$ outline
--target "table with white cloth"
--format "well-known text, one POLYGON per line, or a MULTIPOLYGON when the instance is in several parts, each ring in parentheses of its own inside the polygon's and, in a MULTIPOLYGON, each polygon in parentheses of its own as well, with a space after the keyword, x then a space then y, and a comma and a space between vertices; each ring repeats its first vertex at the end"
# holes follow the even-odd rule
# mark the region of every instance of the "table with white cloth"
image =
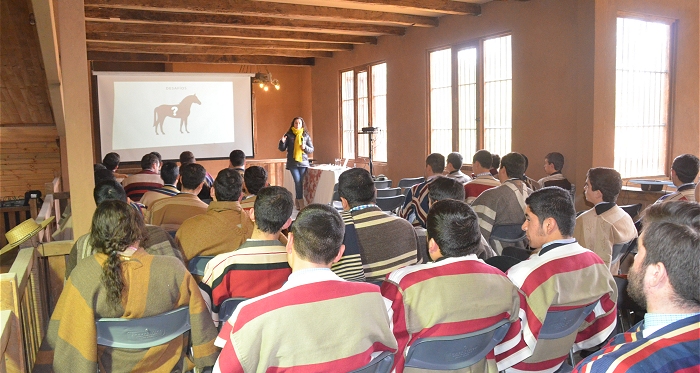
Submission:
MULTIPOLYGON (((313 203, 328 204, 332 201, 334 185, 338 182, 339 177, 342 172, 348 169, 347 167, 323 164, 309 167, 304 177, 303 184, 305 203, 313 203)), ((295 191, 294 181, 289 170, 285 170, 283 186, 287 189, 294 195, 295 191)))

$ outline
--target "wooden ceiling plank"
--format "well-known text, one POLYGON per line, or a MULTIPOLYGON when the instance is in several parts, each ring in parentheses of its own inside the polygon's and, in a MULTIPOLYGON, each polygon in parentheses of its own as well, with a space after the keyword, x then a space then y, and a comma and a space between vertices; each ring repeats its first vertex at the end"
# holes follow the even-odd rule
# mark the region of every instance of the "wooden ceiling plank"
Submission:
POLYGON ((312 66, 313 66, 316 60, 312 57, 303 58, 261 55, 244 56, 226 55, 172 54, 133 53, 113 52, 102 52, 94 51, 88 53, 88 60, 99 61, 141 62, 176 63, 212 63, 266 65, 312 66))
POLYGON ((277 48, 271 49, 264 49, 248 47, 199 46, 195 45, 157 44, 111 43, 113 42, 96 42, 87 42, 88 51, 107 51, 137 53, 183 54, 237 55, 258 55, 263 54, 273 56, 304 57, 332 57, 333 53, 329 51, 295 50, 277 48))
POLYGON ((294 29, 328 30, 354 32, 366 34, 405 35, 405 27, 323 21, 313 21, 285 18, 261 17, 214 14, 170 12, 142 10, 99 8, 87 7, 85 11, 85 18, 112 19, 117 18, 121 20, 141 21, 159 23, 175 23, 225 26, 230 27, 243 27, 247 28, 262 27, 268 28, 272 27, 294 29))
POLYGON ((348 43, 305 42, 278 40, 269 40, 238 38, 204 36, 141 34, 111 33, 101 32, 88 32, 86 36, 87 41, 108 41, 140 43, 169 43, 195 45, 230 46, 251 46, 257 48, 273 48, 332 51, 349 51, 353 49, 353 45, 348 43))
POLYGON ((348 20, 358 22, 374 22, 389 23, 407 26, 434 27, 438 26, 438 18, 434 17, 378 11, 374 11, 322 6, 240 0, 199 0, 195 2, 174 2, 170 0, 85 0, 86 7, 98 6, 103 7, 142 10, 165 10, 179 12, 191 12, 212 13, 236 15, 261 16, 265 17, 274 16, 294 17, 310 19, 348 20))
POLYGON ((124 22, 110 22, 86 20, 86 28, 88 33, 101 32, 128 33, 139 33, 162 35, 166 34, 173 35, 206 36, 233 37, 256 39, 297 41, 364 44, 377 44, 377 36, 350 35, 310 32, 305 32, 278 30, 254 29, 223 27, 189 25, 155 24, 124 22))
POLYGON ((399 9, 407 9, 423 11, 427 11, 445 14, 468 15, 481 15, 481 8, 480 4, 469 3, 461 1, 445 0, 345 0, 350 3, 371 4, 381 6, 388 6, 395 7, 399 9))

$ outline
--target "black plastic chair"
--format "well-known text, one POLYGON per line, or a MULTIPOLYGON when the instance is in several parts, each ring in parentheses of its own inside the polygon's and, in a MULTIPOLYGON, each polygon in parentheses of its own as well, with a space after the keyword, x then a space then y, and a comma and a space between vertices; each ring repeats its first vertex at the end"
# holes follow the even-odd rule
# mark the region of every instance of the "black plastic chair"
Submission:
POLYGON ((518 243, 522 242, 525 247, 526 236, 525 232, 521 228, 523 224, 505 224, 503 225, 497 225, 493 226, 489 240, 489 243, 499 256, 503 253, 501 249, 499 252, 499 248, 509 246, 517 246, 518 243), (495 243, 500 242, 500 246, 495 243))
POLYGON ((127 349, 144 349, 164 344, 190 330, 189 306, 184 306, 159 315, 135 319, 117 318, 101 318, 96 321, 97 345, 127 349))
POLYGON ((376 189, 380 189, 391 188, 392 181, 389 179, 385 179, 387 180, 376 180, 374 181, 375 187, 376 189))
POLYGON ((387 373, 391 371, 391 367, 393 366, 394 356, 391 352, 385 351, 373 359, 366 365, 359 369, 351 371, 350 373, 387 373))
POLYGON ((629 295, 627 290, 628 282, 627 278, 617 275, 613 275, 617 288, 617 316, 618 324, 616 327, 618 333, 622 333, 630 329, 635 324, 637 320, 641 318, 646 311, 643 307, 636 303, 629 295))
POLYGON ((229 298, 223 301, 219 308, 219 312, 218 313, 220 324, 227 321, 231 316, 235 310, 238 305, 249 298, 235 297, 233 298, 229 298))
POLYGON ((377 189, 377 197, 388 197, 392 196, 401 195, 401 188, 397 187, 395 188, 391 188, 377 189))
POLYGON ((399 207, 404 203, 405 197, 404 195, 395 195, 397 196, 385 197, 377 197, 376 202, 377 206, 381 208, 384 211, 393 211, 399 207))
POLYGON ((511 256, 501 255, 503 256, 494 256, 485 260, 485 263, 490 265, 500 270, 505 273, 513 266, 521 262, 521 260, 511 256))
MULTIPOLYGON (((563 338, 577 331, 585 319, 593 310, 598 302, 597 300, 589 305, 565 311, 548 311, 539 333, 538 339, 550 340, 563 338)), ((569 348, 569 357, 571 366, 566 366, 562 363, 562 367, 556 372, 562 372, 571 371, 574 364, 572 345, 569 348)))
POLYGON ((466 368, 482 360, 499 343, 503 340, 510 326, 509 320, 504 319, 494 325, 475 332, 452 336, 425 338, 419 338, 408 350, 404 366, 421 369, 440 370, 453 370, 466 368))
POLYGON ((639 213, 641 210, 642 206, 641 202, 636 204, 619 206, 620 208, 630 215, 630 216, 633 220, 639 213))
POLYGON ((414 178, 404 178, 399 181, 398 187, 402 188, 404 196, 407 192, 408 188, 412 187, 414 185, 421 183, 425 181, 425 177, 418 177, 414 178))
POLYGON ((532 253, 532 252, 528 250, 510 246, 503 248, 502 253, 503 256, 508 256, 516 258, 520 260, 521 261, 528 260, 532 253))
POLYGON ((203 276, 206 265, 214 256, 196 256, 189 261, 187 266, 188 270, 191 274, 199 276, 203 276))
POLYGON ((613 246, 612 251, 611 266, 616 263, 619 262, 622 257, 626 257, 630 247, 631 247, 632 243, 636 241, 636 237, 635 239, 629 241, 625 243, 615 244, 613 246))

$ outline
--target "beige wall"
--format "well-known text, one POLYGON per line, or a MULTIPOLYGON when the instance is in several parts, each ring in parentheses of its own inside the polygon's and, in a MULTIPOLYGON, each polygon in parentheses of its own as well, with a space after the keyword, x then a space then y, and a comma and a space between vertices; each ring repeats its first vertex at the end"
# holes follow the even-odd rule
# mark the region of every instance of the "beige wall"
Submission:
MULTIPOLYGON (((313 116, 316 123, 315 136, 317 159, 328 162, 339 155, 339 70, 372 62, 386 61, 388 65, 388 164, 387 175, 394 180, 422 174, 428 145, 427 54, 430 50, 503 32, 511 32, 513 47, 513 150, 527 154, 531 165, 527 175, 536 179, 545 175, 542 166, 544 155, 551 151, 559 151, 567 158, 564 172, 581 190, 587 169, 594 166, 612 166, 612 144, 614 132, 615 20, 618 10, 661 15, 679 20, 677 79, 675 95, 672 154, 687 152, 699 154, 700 138, 698 131, 698 43, 698 0, 532 0, 527 2, 490 2, 482 6, 482 15, 478 17, 449 16, 441 18, 439 28, 410 28, 404 37, 381 37, 377 45, 358 46, 353 52, 338 52, 333 59, 318 59, 312 71, 313 116)), ((579 194, 577 207, 582 208, 583 203, 579 194)))

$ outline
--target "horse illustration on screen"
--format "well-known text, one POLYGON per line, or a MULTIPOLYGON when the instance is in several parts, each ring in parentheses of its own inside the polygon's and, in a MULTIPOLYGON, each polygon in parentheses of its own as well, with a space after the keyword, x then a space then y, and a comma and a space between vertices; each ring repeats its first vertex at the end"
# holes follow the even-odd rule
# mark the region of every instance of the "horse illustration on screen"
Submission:
POLYGON ((200 100, 194 94, 185 97, 178 105, 160 105, 154 109, 154 127, 157 135, 159 134, 158 130, 158 126, 160 126, 160 132, 164 135, 163 124, 166 118, 167 117, 180 118, 180 132, 183 133, 183 125, 186 132, 189 133, 187 127, 191 106, 194 103, 201 105, 200 100))

